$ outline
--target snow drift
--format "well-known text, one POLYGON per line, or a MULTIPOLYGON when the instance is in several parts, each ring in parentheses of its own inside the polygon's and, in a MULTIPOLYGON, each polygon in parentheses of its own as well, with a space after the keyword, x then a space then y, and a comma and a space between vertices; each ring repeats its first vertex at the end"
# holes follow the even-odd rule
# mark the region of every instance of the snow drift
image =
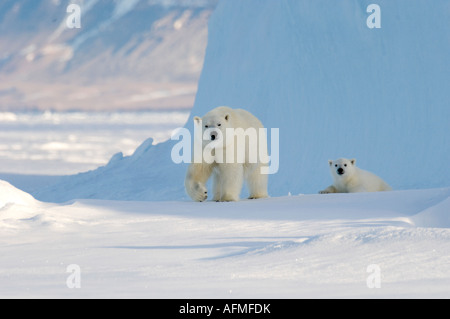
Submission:
POLYGON ((23 227, 23 221, 30 221, 35 224, 41 225, 47 222, 48 220, 45 216, 45 210, 50 204, 40 202, 27 193, 18 189, 6 181, 0 180, 0 228, 4 231, 12 229, 28 229, 23 227))
MULTIPOLYGON (((12 205, 7 209, 0 209, 0 251, 2 258, 0 277, 0 297, 13 298, 202 298, 448 298, 450 294, 450 275, 448 268, 450 245, 450 228, 442 228, 448 211, 450 188, 370 193, 286 196, 255 201, 249 200, 221 203, 209 202, 203 203, 179 201, 150 202, 90 200, 71 201, 62 205, 26 201, 27 205, 12 205), (72 265, 81 267, 81 289, 69 289, 67 283, 71 273, 67 268, 72 265), (381 270, 381 289, 372 289, 368 282, 372 273, 368 270, 373 264, 381 270), (432 222, 438 223, 441 228, 429 228, 419 227, 432 222), (413 221, 420 216, 421 222, 413 221)), ((1 184, 0 190, 21 196, 17 189, 1 184)))
MULTIPOLYGON (((195 103, 191 116, 202 115, 212 108, 221 105, 244 108, 255 114, 267 128, 280 128, 280 170, 269 178, 271 196, 304 193, 315 193, 331 182, 326 160, 341 157, 355 157, 362 168, 375 172, 396 189, 449 187, 450 167, 447 162, 450 157, 450 135, 448 131, 450 117, 448 79, 450 72, 449 5, 447 0, 377 1, 381 9, 381 29, 369 29, 366 24, 369 1, 288 1, 230 0, 219 3, 210 20, 208 46, 195 103)), ((74 198, 92 198, 138 200, 176 200, 186 198, 183 187, 183 182, 186 165, 176 165, 171 161, 170 154, 174 141, 170 141, 154 146, 149 139, 131 157, 115 156, 108 165, 93 171, 65 178, 59 183, 36 193, 35 197, 49 201, 62 201, 74 198)), ((192 128, 191 118, 185 126, 192 128)))
POLYGON ((0 180, 0 210, 4 209, 8 205, 32 205, 37 202, 31 195, 16 188, 6 181, 0 180))

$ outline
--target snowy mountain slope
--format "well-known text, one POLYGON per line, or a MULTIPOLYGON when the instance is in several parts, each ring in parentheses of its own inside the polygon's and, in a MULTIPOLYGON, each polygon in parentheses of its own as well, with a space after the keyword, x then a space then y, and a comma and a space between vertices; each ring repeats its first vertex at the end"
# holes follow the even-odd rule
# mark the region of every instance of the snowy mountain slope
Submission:
POLYGON ((82 1, 56 0, 5 0, 0 3, 0 48, 0 109, 12 110, 33 108, 63 110, 73 109, 96 110, 129 109, 170 106, 175 107, 192 107, 196 86, 202 65, 206 43, 208 19, 217 0, 185 1, 147 1, 143 0, 123 1, 96 0, 82 1), (79 4, 81 28, 67 28, 67 21, 71 21, 71 11, 67 12, 69 4, 79 4), (164 99, 151 99, 157 94, 174 95, 173 101, 164 103, 164 99))
MULTIPOLYGON (((450 72, 449 13, 447 1, 379 1, 383 20, 381 29, 369 29, 366 24, 368 1, 349 1, 337 3, 333 1, 229 1, 220 2, 210 20, 207 52, 194 107, 186 127, 192 129, 192 116, 205 114, 208 110, 219 105, 245 108, 257 115, 267 128, 279 128, 280 170, 269 178, 271 196, 305 193, 315 193, 331 183, 327 160, 342 157, 356 158, 359 166, 379 175, 396 189, 449 187, 450 166, 446 162, 450 158, 449 123, 450 117, 448 79, 450 72)), ((172 146, 178 141, 170 141, 151 147, 147 141, 135 155, 123 158, 95 171, 67 177, 63 183, 45 189, 33 195, 44 200, 61 201, 77 198, 172 200, 187 198, 182 187, 186 166, 173 164, 170 157, 172 146), (70 191, 59 192, 62 188, 70 191)))
MULTIPOLYGON (((34 215, 23 216, 23 206, 14 204, 0 210, 0 251, 2 258, 0 269, 0 296, 4 298, 20 297, 59 298, 401 298, 449 298, 450 276, 448 269, 450 249, 450 233, 448 219, 450 188, 438 189, 398 191, 378 193, 286 196, 255 201, 249 200, 232 203, 197 203, 189 201, 144 202, 91 200, 74 201, 61 205, 27 202, 27 208, 35 211, 34 215), (80 288, 69 288, 67 283, 71 277, 74 264, 79 270, 80 288), (448 228, 421 227, 433 220, 448 228), (375 274, 373 268, 378 269, 379 288, 374 288, 372 279, 375 274), (419 224, 413 220, 424 212, 428 214, 419 224)), ((12 194, 22 194, 19 190, 1 182, 0 191, 12 194)))

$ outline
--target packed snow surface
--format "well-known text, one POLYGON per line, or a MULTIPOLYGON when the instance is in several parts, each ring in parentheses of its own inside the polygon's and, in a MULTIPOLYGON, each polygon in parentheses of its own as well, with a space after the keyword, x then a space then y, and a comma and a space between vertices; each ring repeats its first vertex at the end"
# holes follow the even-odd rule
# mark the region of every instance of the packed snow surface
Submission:
POLYGON ((8 194, 8 204, 0 209, 0 237, 2 261, 0 269, 0 297, 127 298, 324 298, 439 297, 450 298, 450 217, 450 188, 373 193, 290 196, 228 203, 204 202, 148 202, 81 200, 58 205, 39 202, 3 181, 0 185, 1 194, 8 194), (78 286, 72 286, 73 265, 79 269, 78 286), (378 286, 373 286, 372 277, 379 276, 378 286))

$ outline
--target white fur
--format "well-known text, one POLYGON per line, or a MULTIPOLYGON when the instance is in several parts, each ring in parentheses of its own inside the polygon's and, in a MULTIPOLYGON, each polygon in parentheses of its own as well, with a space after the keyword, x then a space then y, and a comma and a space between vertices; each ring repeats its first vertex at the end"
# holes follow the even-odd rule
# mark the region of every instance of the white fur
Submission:
POLYGON ((335 193, 343 193, 366 192, 388 191, 392 188, 379 177, 372 173, 356 167, 356 159, 349 160, 344 158, 341 158, 333 161, 329 160, 330 169, 334 182, 334 183, 325 189, 319 192, 320 194, 335 193), (338 174, 340 170, 342 174, 338 174))
MULTIPOLYGON (((265 174, 261 174, 261 167, 268 166, 258 159, 256 163, 249 161, 249 143, 245 142, 245 155, 243 163, 238 163, 237 158, 237 143, 235 143, 234 158, 231 163, 226 160, 226 154, 231 151, 230 141, 226 141, 226 128, 240 128, 244 129, 253 128, 257 130, 264 127, 259 120, 253 115, 247 111, 240 109, 233 109, 222 106, 209 111, 203 118, 194 117, 194 125, 202 125, 202 132, 214 134, 214 130, 220 130, 223 138, 223 143, 222 156, 219 157, 220 152, 216 149, 212 152, 214 159, 211 164, 203 161, 203 163, 191 163, 186 173, 185 186, 187 194, 195 201, 203 201, 207 199, 207 190, 205 185, 210 176, 213 175, 213 201, 238 201, 244 182, 246 182, 249 190, 250 198, 263 198, 268 196, 267 190, 268 176, 265 174)), ((212 144, 210 140, 203 140, 203 150, 212 144)), ((264 138, 261 142, 267 152, 267 140, 264 138)))

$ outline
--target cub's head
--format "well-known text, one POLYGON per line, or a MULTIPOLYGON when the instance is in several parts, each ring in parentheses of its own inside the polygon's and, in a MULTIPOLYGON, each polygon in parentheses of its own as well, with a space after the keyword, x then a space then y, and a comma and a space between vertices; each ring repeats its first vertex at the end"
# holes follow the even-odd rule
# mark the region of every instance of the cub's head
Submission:
POLYGON ((356 166, 356 160, 354 159, 348 160, 350 159, 341 158, 340 159, 334 160, 329 160, 329 162, 331 173, 335 178, 344 178, 349 176, 353 174, 354 171, 356 166))

